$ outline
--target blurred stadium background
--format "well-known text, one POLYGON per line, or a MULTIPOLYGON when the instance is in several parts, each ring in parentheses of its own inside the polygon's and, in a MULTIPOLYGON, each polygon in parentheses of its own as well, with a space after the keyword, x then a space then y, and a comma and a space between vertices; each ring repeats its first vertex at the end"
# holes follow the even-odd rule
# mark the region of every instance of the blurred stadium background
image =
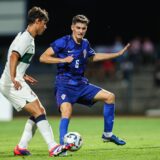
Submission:
MULTIPOLYGON (((47 111, 48 115, 59 115, 57 109, 53 90, 54 84, 54 80, 56 73, 56 69, 55 65, 39 64, 39 56, 49 45, 52 41, 66 34, 71 34, 70 28, 72 17, 77 14, 84 14, 91 20, 86 37, 90 42, 92 47, 98 52, 113 52, 119 50, 128 42, 129 42, 133 45, 125 56, 113 60, 91 64, 89 64, 86 74, 90 81, 90 82, 100 86, 116 94, 116 115, 145 115, 160 116, 160 105, 160 53, 160 15, 158 12, 158 5, 148 2, 139 3, 135 1, 129 1, 125 3, 118 1, 89 0, 83 0, 79 1, 73 0, 60 0, 56 1, 52 0, 0 0, 0 74, 1 74, 5 64, 7 55, 7 50, 16 33, 24 30, 26 26, 26 15, 28 10, 33 6, 39 6, 47 10, 49 13, 50 20, 46 31, 43 36, 39 37, 35 40, 36 44, 36 54, 28 71, 29 74, 38 79, 38 85, 32 87, 41 100, 47 111)), ((76 104, 74 108, 74 115, 102 115, 102 103, 97 103, 90 109, 76 104)), ((18 116, 24 115, 24 112, 18 113, 13 109, 13 115, 18 116)), ((1 108, 5 106, 0 106, 1 108)))

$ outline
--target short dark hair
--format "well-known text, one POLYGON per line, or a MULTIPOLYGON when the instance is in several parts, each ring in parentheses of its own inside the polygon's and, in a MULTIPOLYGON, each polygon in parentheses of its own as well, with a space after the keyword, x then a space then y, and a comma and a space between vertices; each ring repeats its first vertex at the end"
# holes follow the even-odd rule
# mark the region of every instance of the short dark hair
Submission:
POLYGON ((88 25, 90 21, 85 15, 78 15, 74 16, 72 20, 72 24, 75 24, 79 22, 82 23, 86 23, 84 24, 88 25))
POLYGON ((28 24, 30 24, 34 23, 36 19, 43 20, 47 22, 49 21, 48 13, 45 9, 41 9, 40 7, 37 7, 35 6, 31 8, 28 12, 28 24))

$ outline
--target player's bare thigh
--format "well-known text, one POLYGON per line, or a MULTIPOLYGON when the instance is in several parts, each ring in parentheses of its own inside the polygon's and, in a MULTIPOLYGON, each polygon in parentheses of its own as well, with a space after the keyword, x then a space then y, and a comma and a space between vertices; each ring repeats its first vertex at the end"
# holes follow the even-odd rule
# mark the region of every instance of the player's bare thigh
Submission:
POLYGON ((103 89, 101 90, 95 95, 94 100, 97 101, 102 101, 109 104, 115 103, 115 95, 113 93, 103 89))
POLYGON ((46 111, 39 99, 38 99, 40 106, 40 108, 44 115, 45 114, 46 116, 46 111))
POLYGON ((36 99, 36 100, 25 105, 23 109, 27 111, 29 113, 36 118, 37 117, 40 115, 45 114, 45 110, 40 101, 38 100, 40 99, 36 99))

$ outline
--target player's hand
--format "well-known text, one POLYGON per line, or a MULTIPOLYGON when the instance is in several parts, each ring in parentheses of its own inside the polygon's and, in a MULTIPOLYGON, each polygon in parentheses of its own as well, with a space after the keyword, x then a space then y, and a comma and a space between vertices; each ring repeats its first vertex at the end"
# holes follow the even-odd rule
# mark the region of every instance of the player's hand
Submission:
POLYGON ((65 58, 64 58, 62 62, 65 63, 71 63, 73 60, 74 59, 73 56, 69 56, 65 58))
POLYGON ((122 55, 127 51, 131 44, 129 42, 120 52, 119 50, 119 55, 122 55))
POLYGON ((19 81, 18 81, 14 79, 12 79, 13 85, 14 83, 14 87, 16 90, 20 90, 22 87, 19 81))
POLYGON ((30 83, 32 85, 36 84, 38 81, 32 77, 28 75, 25 74, 24 78, 25 80, 26 81, 30 83))

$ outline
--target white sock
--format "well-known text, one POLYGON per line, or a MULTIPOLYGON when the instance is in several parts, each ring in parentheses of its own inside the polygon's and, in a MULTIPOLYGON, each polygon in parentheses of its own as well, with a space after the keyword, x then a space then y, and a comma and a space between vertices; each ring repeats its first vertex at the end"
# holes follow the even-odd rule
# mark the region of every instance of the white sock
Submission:
POLYGON ((57 144, 54 139, 54 137, 51 126, 50 125, 47 120, 42 120, 38 122, 37 121, 37 126, 40 132, 48 146, 49 151, 51 149, 56 145, 57 145, 57 144))
POLYGON ((103 133, 105 137, 110 137, 114 134, 111 132, 105 132, 103 133))
POLYGON ((28 146, 29 141, 31 140, 34 135, 37 128, 36 123, 33 121, 29 119, 28 119, 25 125, 25 126, 22 136, 18 145, 20 148, 27 148, 28 146))

